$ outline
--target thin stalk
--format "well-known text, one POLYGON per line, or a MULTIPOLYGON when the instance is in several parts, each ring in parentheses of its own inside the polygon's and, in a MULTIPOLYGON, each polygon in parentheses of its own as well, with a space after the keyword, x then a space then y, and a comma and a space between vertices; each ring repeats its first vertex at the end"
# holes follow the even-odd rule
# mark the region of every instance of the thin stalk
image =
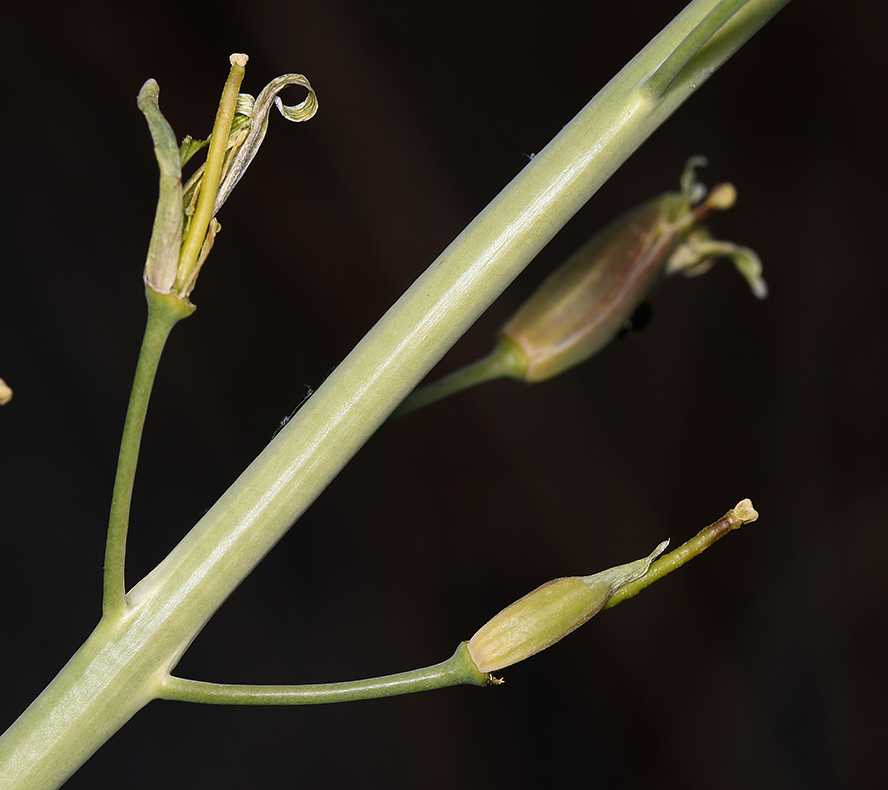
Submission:
POLYGON ((217 684, 171 677, 164 682, 159 695, 161 699, 211 704, 250 705, 306 705, 358 701, 432 690, 458 685, 486 686, 492 683, 489 674, 480 672, 472 660, 463 641, 450 659, 435 665, 410 671, 364 680, 304 685, 257 685, 217 684))
POLYGON ((489 355, 466 366, 439 380, 414 391, 402 402, 389 418, 390 422, 463 390, 491 380, 507 377, 521 379, 527 366, 526 356, 508 338, 501 338, 489 355))
POLYGON ((745 499, 727 513, 722 518, 700 531, 696 536, 673 551, 664 555, 653 563, 644 576, 620 588, 609 600, 602 610, 609 609, 633 597, 646 588, 700 554, 731 531, 758 519, 758 514, 753 508, 750 500, 745 499))
POLYGON ((111 503, 105 554, 103 588, 103 615, 110 617, 120 617, 126 611, 125 590, 125 563, 126 545, 133 488, 142 434, 149 401, 159 361, 168 336, 175 324, 192 313, 194 308, 174 295, 162 295, 147 287, 148 314, 146 328, 138 360, 123 430, 111 503))

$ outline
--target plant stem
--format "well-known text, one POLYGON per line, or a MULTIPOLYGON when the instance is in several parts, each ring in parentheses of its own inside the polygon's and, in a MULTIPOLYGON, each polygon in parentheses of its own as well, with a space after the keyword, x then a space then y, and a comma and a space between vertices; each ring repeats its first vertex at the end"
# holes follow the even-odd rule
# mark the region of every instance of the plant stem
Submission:
POLYGON ((654 97, 662 97, 681 72, 711 38, 722 29, 732 16, 746 4, 746 0, 722 0, 694 29, 645 82, 646 87, 654 97))
POLYGON ((126 611, 125 588, 125 553, 132 494, 142 434, 149 401, 159 361, 168 336, 175 324, 193 312, 193 306, 171 294, 160 294, 146 286, 148 309, 147 324, 138 360, 123 430, 110 510, 105 554, 103 592, 103 615, 119 618, 126 611))
POLYGON ((210 704, 256 705, 306 705, 365 700, 438 689, 458 685, 486 686, 491 682, 489 674, 480 672, 471 659, 463 641, 450 659, 429 667, 365 680, 306 685, 257 685, 217 684, 170 677, 163 683, 159 696, 163 699, 210 704))
POLYGON ((0 772, 8 790, 41 790, 58 786, 139 708, 158 694, 165 678, 208 619, 447 350, 551 238, 625 160, 738 47, 789 0, 750 0, 692 57, 658 99, 643 84, 715 8, 716 0, 694 0, 579 113, 460 235, 377 324, 259 456, 175 548, 128 596, 129 610, 119 619, 104 618, 90 638, 35 702, 0 739, 0 772))

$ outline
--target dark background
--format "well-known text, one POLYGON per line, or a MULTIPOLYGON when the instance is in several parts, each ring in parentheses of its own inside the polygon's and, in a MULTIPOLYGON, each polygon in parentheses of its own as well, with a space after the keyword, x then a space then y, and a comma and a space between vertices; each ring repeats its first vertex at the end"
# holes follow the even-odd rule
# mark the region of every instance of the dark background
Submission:
MULTIPOLYGON (((876 773, 886 739, 884 659, 878 646, 886 615, 886 384, 884 85, 875 3, 790 3, 618 172, 443 361, 441 373, 488 352, 495 330, 548 271, 599 227, 630 206, 675 186, 685 159, 703 153, 712 161, 702 179, 736 183, 740 203, 710 223, 716 236, 754 247, 764 261, 771 297, 759 304, 726 263, 699 279, 670 281, 657 295, 650 328, 557 380, 539 386, 493 383, 384 430, 370 442, 209 624, 178 667, 182 675, 226 682, 320 682, 382 674, 437 662, 504 605, 554 576, 589 573, 645 555, 665 536, 682 541, 748 495, 762 518, 628 605, 604 614, 559 646, 503 673, 507 684, 319 708, 246 709, 154 702, 141 712, 70 781, 69 788, 243 787, 540 788, 576 781, 589 788, 864 788, 876 773)), ((172 335, 155 389, 134 498, 128 576, 134 582, 156 564, 269 440, 279 424, 456 234, 681 6, 681 2, 549 3, 197 2, 16 4, 3 11, 2 258, 0 262, 0 372, 16 393, 0 414, 0 714, 5 727, 27 706, 89 633, 99 618, 104 530, 118 441, 145 314, 141 272, 156 200, 156 164, 135 94, 149 76, 160 82, 162 108, 178 134, 207 135, 233 50, 251 55, 244 89, 255 94, 279 72, 302 71, 319 91, 320 113, 298 127, 273 116, 262 152, 220 215, 224 228, 193 295, 199 311, 172 335)))

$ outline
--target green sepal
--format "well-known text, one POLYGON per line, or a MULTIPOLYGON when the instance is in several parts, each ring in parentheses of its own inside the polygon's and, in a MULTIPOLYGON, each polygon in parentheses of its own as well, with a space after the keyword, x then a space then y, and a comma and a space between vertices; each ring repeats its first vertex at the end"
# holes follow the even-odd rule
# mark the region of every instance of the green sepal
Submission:
POLYGON ((159 106, 159 85, 152 79, 145 83, 139 93, 137 102, 148 123, 160 172, 159 195, 154 224, 144 271, 144 282, 158 293, 170 293, 176 277, 182 237, 182 193, 180 153, 173 130, 161 112, 159 106))

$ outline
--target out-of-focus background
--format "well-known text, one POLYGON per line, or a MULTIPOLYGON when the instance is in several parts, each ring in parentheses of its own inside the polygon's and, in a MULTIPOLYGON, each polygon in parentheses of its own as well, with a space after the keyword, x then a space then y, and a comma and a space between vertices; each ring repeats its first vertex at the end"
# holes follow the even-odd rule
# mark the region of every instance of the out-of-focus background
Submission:
MULTIPOLYGON (((590 788, 872 788, 886 739, 884 662, 878 647, 888 607, 884 567, 888 489, 884 205, 883 27, 869 3, 790 3, 623 167, 446 357, 439 374, 488 352, 496 330, 541 279, 600 226, 640 201, 673 188, 689 155, 709 156, 704 182, 734 181, 740 202, 710 223, 715 235, 758 250, 772 295, 760 304, 726 263, 699 279, 670 281, 655 295, 652 325, 573 372, 543 385, 491 384, 388 427, 375 436, 198 637, 178 668, 182 675, 223 682, 321 682, 387 673, 438 662, 499 609, 553 576, 589 573, 645 555, 664 537, 683 540, 748 496, 762 518, 627 605, 602 615, 558 646, 504 673, 505 685, 318 708, 244 709, 154 703, 141 712, 68 783, 71 788, 243 787, 536 788, 579 782, 590 788)), ((260 155, 219 216, 224 227, 192 297, 199 310, 171 336, 150 409, 133 508, 128 577, 133 583, 155 565, 265 445, 280 424, 459 231, 683 4, 679 2, 372 3, 365 0, 111 3, 14 4, 3 11, 2 189, 0 283, 0 372, 16 393, 0 413, 0 724, 11 723, 77 648, 99 619, 104 531, 118 442, 145 313, 141 273, 156 201, 157 176, 150 138, 134 98, 147 77, 159 80, 163 110, 179 136, 208 134, 232 51, 250 54, 244 90, 255 93, 280 72, 304 72, 320 94, 317 118, 297 127, 274 115, 260 155)))

